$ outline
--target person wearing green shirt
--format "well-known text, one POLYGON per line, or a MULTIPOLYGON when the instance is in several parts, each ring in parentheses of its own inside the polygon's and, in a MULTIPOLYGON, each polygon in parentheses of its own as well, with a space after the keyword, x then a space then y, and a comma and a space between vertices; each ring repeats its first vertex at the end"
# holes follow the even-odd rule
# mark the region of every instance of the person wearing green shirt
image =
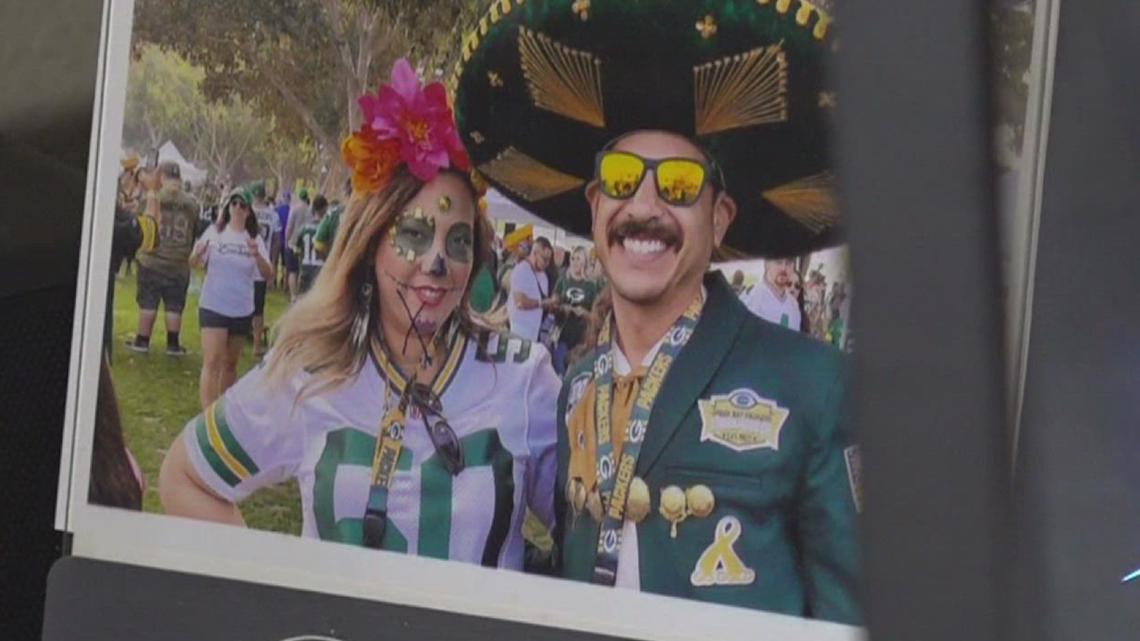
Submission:
POLYGON ((312 200, 311 218, 297 229, 293 246, 293 250, 299 262, 299 268, 298 295, 302 295, 311 288, 324 263, 324 257, 317 252, 315 238, 329 205, 324 195, 318 195, 312 200))
POLYGON ((320 221, 316 229, 314 236, 314 248, 317 256, 323 258, 327 257, 335 240, 336 234, 339 226, 340 218, 345 208, 344 204, 338 204, 329 211, 320 221))
POLYGON ((597 281, 589 277, 586 271, 587 255, 585 247, 579 245, 571 253, 569 268, 563 273, 556 284, 554 291, 556 309, 561 317, 560 330, 553 356, 553 365, 559 374, 564 373, 568 364, 568 356, 574 348, 582 342, 586 330, 588 317, 598 293, 597 281))
POLYGON ((455 114, 472 163, 495 189, 547 223, 592 239, 608 282, 612 309, 601 320, 592 348, 564 377, 557 410, 556 573, 570 580, 849 624, 859 624, 857 522, 862 502, 860 458, 847 401, 849 388, 844 355, 831 346, 749 314, 718 270, 709 272, 714 253, 773 258, 801 255, 841 241, 828 146, 836 95, 827 67, 837 52, 825 4, 730 0, 659 0, 652 2, 549 0, 505 13, 489 11, 485 28, 468 34, 455 74, 455 114), (487 88, 490 71, 503 81, 487 88))
POLYGON ((164 308, 167 334, 166 355, 183 357, 187 351, 180 345, 180 329, 190 278, 189 256, 195 240, 194 235, 200 210, 199 203, 189 194, 183 191, 180 166, 172 161, 163 161, 155 171, 148 174, 149 182, 145 207, 157 222, 157 238, 154 250, 140 252, 137 257, 139 265, 136 298, 139 310, 138 329, 135 336, 126 342, 126 348, 147 354, 160 303, 164 308))

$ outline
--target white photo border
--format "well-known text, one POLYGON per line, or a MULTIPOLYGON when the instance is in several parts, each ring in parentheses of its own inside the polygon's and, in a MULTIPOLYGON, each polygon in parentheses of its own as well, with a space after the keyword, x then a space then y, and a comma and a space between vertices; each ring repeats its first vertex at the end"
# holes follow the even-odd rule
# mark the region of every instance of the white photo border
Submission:
POLYGON ((862 628, 622 589, 606 589, 583 583, 461 563, 380 552, 289 535, 93 505, 87 503, 109 268, 112 226, 95 224, 112 217, 125 106, 134 0, 105 0, 96 86, 71 357, 55 527, 73 535, 71 553, 76 556, 426 608, 635 639, 720 640, 744 635, 777 641, 854 641, 866 638, 862 628))
POLYGON ((1023 403, 1029 352, 1039 229, 1046 162, 1061 0, 1035 0, 1033 34, 1028 75, 1028 91, 1021 160, 1014 215, 1009 238, 1004 239, 1010 252, 1009 290, 1006 295, 1007 383, 1007 410, 1009 415, 1011 452, 1010 461, 1011 469, 1016 475, 1023 403))

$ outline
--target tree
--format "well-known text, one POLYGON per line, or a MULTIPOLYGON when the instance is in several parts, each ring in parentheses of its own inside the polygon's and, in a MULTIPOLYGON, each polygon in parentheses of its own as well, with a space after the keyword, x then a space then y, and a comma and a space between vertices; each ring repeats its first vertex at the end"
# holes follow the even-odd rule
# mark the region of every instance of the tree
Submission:
POLYGON ((205 163, 214 178, 226 184, 233 184, 251 177, 249 169, 245 165, 248 151, 270 135, 270 122, 254 111, 253 106, 234 95, 228 100, 204 104, 194 121, 192 154, 196 163, 205 163))
POLYGON ((142 0, 136 6, 136 46, 147 41, 177 52, 206 71, 201 87, 210 100, 223 100, 235 92, 275 119, 277 134, 312 141, 326 184, 341 184, 345 171, 339 159, 339 141, 360 122, 355 99, 387 76, 392 60, 407 54, 415 65, 432 69, 448 49, 458 50, 460 23, 475 12, 477 0, 421 0, 415 3, 394 0, 142 0))
POLYGON ((316 167, 317 151, 311 140, 306 138, 296 142, 275 130, 260 140, 255 150, 255 156, 261 161, 256 170, 261 175, 273 178, 278 186, 290 186, 299 178, 309 178, 319 173, 316 167))
POLYGON ((169 139, 192 162, 209 170, 216 179, 231 182, 236 173, 247 174, 248 153, 254 145, 269 136, 273 123, 259 114, 252 105, 235 94, 212 102, 207 100, 200 89, 206 74, 174 52, 163 51, 154 46, 147 45, 139 48, 135 59, 129 70, 123 134, 124 144, 144 152, 157 148, 169 139))
POLYGON ((144 153, 161 145, 168 139, 181 148, 188 150, 192 136, 191 130, 198 111, 206 103, 197 88, 205 74, 177 55, 164 52, 153 46, 145 46, 139 50, 129 69, 123 133, 123 144, 144 153))

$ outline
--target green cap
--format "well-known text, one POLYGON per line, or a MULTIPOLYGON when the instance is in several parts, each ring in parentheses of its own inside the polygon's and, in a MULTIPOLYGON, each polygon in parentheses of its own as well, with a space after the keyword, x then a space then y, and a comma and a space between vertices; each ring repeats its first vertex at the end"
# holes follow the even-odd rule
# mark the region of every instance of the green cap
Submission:
POLYGON ((235 197, 241 198, 247 206, 251 206, 253 201, 251 193, 247 188, 239 187, 234 187, 225 198, 225 206, 228 207, 230 201, 235 197))

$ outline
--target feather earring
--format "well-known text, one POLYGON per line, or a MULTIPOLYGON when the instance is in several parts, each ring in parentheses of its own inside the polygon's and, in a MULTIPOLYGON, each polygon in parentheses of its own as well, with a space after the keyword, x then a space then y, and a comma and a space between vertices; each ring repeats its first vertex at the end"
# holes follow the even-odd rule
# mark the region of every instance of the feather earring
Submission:
POLYGON ((370 319, 372 308, 372 299, 373 287, 371 282, 365 282, 360 290, 349 336, 350 345, 353 352, 358 358, 362 358, 366 353, 368 334, 370 326, 370 319))

